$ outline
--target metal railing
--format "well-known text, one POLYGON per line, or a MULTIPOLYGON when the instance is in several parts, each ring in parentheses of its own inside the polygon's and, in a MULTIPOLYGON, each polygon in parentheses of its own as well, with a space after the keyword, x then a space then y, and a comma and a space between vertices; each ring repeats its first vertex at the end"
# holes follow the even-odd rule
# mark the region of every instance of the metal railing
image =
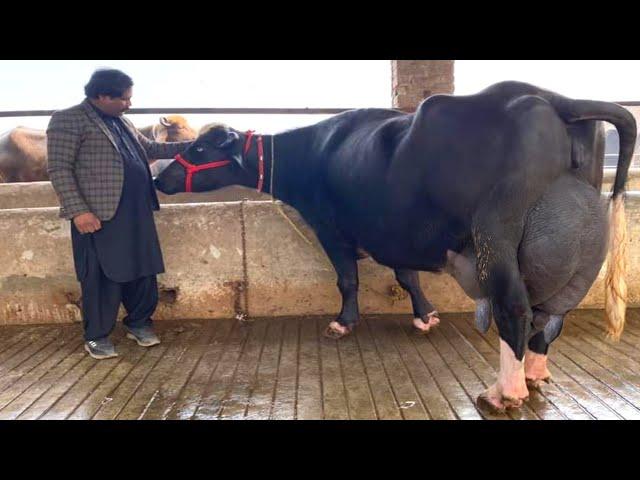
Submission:
MULTIPOLYGON (((235 114, 243 115, 278 114, 312 115, 317 114, 337 114, 356 108, 257 108, 253 107, 243 108, 232 108, 228 107, 212 108, 175 108, 132 108, 126 112, 131 115, 138 114, 235 114)), ((15 117, 44 116, 50 116, 57 110, 15 110, 13 111, 0 111, 0 118, 15 117)), ((640 106, 640 101, 622 101, 620 102, 611 102, 624 106, 640 106)))
MULTIPOLYGON (((127 111, 127 115, 142 114, 239 114, 250 115, 257 114, 291 114, 302 115, 307 114, 311 115, 316 114, 338 114, 354 108, 230 108, 222 107, 220 108, 133 108, 127 111)), ((21 110, 17 111, 0 111, 0 118, 7 117, 51 116, 56 110, 21 110)))
MULTIPOLYGON (((222 107, 206 108, 133 108, 127 111, 128 115, 143 114, 214 114, 261 115, 323 115, 338 114, 356 108, 257 108, 253 107, 241 108, 222 107)), ((23 117, 33 117, 50 116, 57 110, 15 110, 13 111, 0 111, 0 118, 23 117)), ((614 154, 605 154, 604 168, 616 168, 618 153, 614 154)), ((622 106, 640 106, 640 101, 620 101, 614 102, 622 106)), ((640 165, 640 154, 635 154, 631 165, 640 165)))
MULTIPOLYGON (((603 167, 606 169, 613 169, 617 168, 618 157, 618 153, 604 154, 604 163, 603 167)), ((640 153, 635 153, 632 157, 631 166, 640 166, 640 153)))

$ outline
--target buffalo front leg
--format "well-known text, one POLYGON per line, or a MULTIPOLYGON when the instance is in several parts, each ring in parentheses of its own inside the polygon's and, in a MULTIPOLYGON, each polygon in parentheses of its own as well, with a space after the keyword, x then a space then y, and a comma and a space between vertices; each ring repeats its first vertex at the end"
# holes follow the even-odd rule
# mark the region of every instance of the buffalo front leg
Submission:
POLYGON ((404 269, 394 269, 395 275, 398 282, 410 295, 414 314, 413 325, 420 333, 427 333, 433 327, 437 326, 440 322, 437 311, 424 295, 420 285, 419 275, 417 271, 404 269))
POLYGON ((337 339, 349 334, 359 321, 358 291, 359 283, 357 264, 357 253, 355 248, 342 240, 331 232, 320 230, 317 234, 337 274, 337 285, 342 297, 342 306, 338 317, 330 323, 325 331, 325 336, 330 338, 337 339))

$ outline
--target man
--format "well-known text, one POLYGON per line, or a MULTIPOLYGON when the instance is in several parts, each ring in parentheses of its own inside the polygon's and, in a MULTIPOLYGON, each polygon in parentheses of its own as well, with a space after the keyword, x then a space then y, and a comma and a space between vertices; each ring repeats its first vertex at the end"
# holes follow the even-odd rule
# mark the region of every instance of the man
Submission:
POLYGON ((47 128, 48 173, 61 205, 60 216, 70 220, 74 263, 77 277, 81 285, 85 349, 93 358, 102 359, 118 356, 109 337, 115 325, 120 302, 124 305, 127 315, 123 321, 128 337, 145 347, 161 343, 153 331, 151 316, 157 307, 158 295, 156 275, 165 271, 152 211, 160 209, 148 164, 149 158, 171 158, 187 148, 191 142, 160 143, 151 141, 141 134, 123 114, 131 105, 133 80, 121 71, 103 68, 94 73, 85 88, 86 99, 79 105, 54 113, 47 128))

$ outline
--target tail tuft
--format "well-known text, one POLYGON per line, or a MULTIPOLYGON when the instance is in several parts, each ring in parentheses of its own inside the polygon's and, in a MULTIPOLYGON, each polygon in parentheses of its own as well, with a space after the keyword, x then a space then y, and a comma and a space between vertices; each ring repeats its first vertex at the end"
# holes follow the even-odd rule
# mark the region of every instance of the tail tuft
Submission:
POLYGON ((624 195, 615 195, 612 200, 610 207, 610 220, 609 255, 605 283, 605 315, 607 326, 607 337, 617 341, 620 337, 624 328, 627 302, 627 292, 626 274, 628 266, 627 252, 628 238, 624 204, 624 195))

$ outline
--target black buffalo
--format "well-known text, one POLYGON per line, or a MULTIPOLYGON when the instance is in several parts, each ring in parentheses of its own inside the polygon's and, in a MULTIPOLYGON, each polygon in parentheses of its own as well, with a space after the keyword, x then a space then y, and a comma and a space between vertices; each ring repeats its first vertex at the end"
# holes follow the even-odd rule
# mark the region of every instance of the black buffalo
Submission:
MULTIPOLYGON (((612 197, 617 215, 611 226, 619 231, 623 214, 623 195, 637 132, 632 114, 612 103, 570 99, 528 84, 504 81, 471 96, 436 95, 424 100, 413 115, 386 109, 362 109, 349 111, 313 125, 263 137, 264 167, 260 168, 258 143, 247 135, 220 124, 204 132, 187 151, 156 178, 157 189, 169 194, 185 191, 188 182, 193 191, 206 191, 234 184, 256 186, 296 208, 314 230, 336 270, 343 301, 342 310, 327 331, 342 335, 349 332, 359 320, 357 253, 362 248, 378 262, 394 269, 399 283, 410 293, 415 314, 425 329, 437 322, 431 306, 419 288, 417 270, 436 272, 446 269, 452 253, 474 252, 478 288, 489 304, 501 338, 501 382, 513 369, 506 358, 522 363, 528 341, 535 335, 534 314, 517 256, 530 212, 552 184, 568 174, 580 184, 599 189, 602 182, 603 142, 599 119, 614 124, 620 135, 620 153, 612 197), (211 168, 187 174, 188 169, 208 163, 211 168)), ((620 296, 621 271, 615 271, 610 284, 614 306, 608 310, 613 335, 620 335, 624 314, 624 295, 620 296)), ((603 259, 593 258, 593 269, 599 269, 603 259)), ((614 251, 612 265, 623 265, 614 251)), ((621 242, 613 241, 610 247, 618 252, 621 242)))

